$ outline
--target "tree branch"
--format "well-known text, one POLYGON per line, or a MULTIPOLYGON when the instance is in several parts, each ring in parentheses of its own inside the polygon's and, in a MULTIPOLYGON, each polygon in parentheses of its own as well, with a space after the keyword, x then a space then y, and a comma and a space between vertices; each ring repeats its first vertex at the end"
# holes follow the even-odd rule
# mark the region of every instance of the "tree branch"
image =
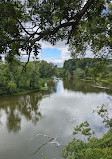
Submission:
MULTIPOLYGON (((29 41, 31 43, 36 43, 34 42, 39 41, 46 35, 53 35, 59 31, 59 29, 71 26, 74 28, 78 25, 81 19, 85 13, 91 6, 95 1, 96 0, 88 0, 86 4, 84 6, 75 16, 70 19, 71 21, 66 22, 59 25, 51 30, 51 31, 48 29, 44 31, 42 31, 39 33, 37 33, 37 29, 33 34, 28 33, 28 31, 26 31, 26 30, 22 25, 20 21, 18 19, 18 22, 21 26, 24 31, 29 35, 30 35, 28 39, 26 41, 23 37, 23 39, 16 39, 10 40, 8 41, 7 39, 6 43, 9 44, 14 42, 18 42, 22 41, 25 42, 29 41), (38 35, 38 37, 33 39, 33 37, 36 35, 38 35)), ((0 43, 0 45, 1 47, 3 43, 0 43)))
POLYGON ((26 67, 29 62, 32 49, 30 47, 28 50, 28 57, 27 61, 23 67, 22 72, 22 74, 25 70, 26 72, 26 67))
POLYGON ((29 35, 31 35, 23 26, 19 20, 17 18, 16 20, 20 25, 23 30, 29 35))
POLYGON ((75 16, 71 18, 71 21, 63 23, 54 28, 52 31, 46 30, 37 34, 39 35, 36 39, 35 38, 33 42, 39 41, 41 39, 46 35, 53 35, 58 32, 59 29, 64 27, 68 27, 71 26, 75 28, 79 23, 79 22, 85 13, 91 6, 95 1, 96 0, 88 0, 88 1, 84 6, 82 9, 82 10, 79 11, 75 16))

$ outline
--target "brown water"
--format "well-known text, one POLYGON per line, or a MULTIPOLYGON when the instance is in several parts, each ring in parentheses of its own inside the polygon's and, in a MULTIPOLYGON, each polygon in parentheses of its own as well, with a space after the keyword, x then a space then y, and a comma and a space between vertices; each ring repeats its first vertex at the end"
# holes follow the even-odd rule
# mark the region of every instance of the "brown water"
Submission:
POLYGON ((81 123, 81 122, 88 121, 91 127, 96 133, 99 137, 106 131, 103 124, 101 119, 98 115, 92 112, 99 106, 105 104, 111 111, 110 104, 111 106, 112 93, 110 90, 101 88, 94 87, 92 83, 81 81, 76 81, 60 80, 56 82, 50 90, 46 90, 41 92, 34 92, 29 94, 23 95, 14 96, 0 97, 0 159, 45 159, 47 155, 48 159, 60 159, 61 150, 63 149, 65 144, 72 140, 73 136, 72 134, 74 126, 81 123), (54 140, 50 140, 53 136, 54 140))

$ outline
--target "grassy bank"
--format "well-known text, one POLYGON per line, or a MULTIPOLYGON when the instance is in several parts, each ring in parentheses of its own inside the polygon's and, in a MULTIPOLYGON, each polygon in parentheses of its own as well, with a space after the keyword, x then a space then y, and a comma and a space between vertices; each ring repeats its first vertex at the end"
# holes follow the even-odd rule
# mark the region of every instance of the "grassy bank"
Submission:
POLYGON ((35 92, 38 92, 42 90, 45 90, 49 87, 41 87, 38 89, 26 90, 22 90, 15 93, 9 95, 22 95, 35 92))

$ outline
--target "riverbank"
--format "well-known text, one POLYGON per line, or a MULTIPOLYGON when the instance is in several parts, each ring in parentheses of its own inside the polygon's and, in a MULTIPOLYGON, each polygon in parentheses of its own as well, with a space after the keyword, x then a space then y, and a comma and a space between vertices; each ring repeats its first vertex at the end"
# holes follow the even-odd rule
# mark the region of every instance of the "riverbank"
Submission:
POLYGON ((14 159, 24 158, 31 159, 31 154, 36 153, 32 157, 35 158, 39 158, 39 159, 43 158, 42 153, 50 159, 54 158, 61 159, 60 155, 65 146, 73 139, 73 134, 72 136, 74 126, 79 125, 83 122, 87 120, 91 125, 92 130, 94 130, 98 136, 102 136, 105 131, 104 125, 101 121, 97 115, 93 114, 93 110, 96 110, 98 105, 99 106, 105 103, 109 103, 110 99, 109 100, 108 95, 112 97, 112 95, 107 91, 109 90, 101 89, 92 86, 92 82, 84 82, 80 80, 75 81, 69 80, 60 80, 55 83, 55 87, 48 87, 48 91, 43 91, 31 93, 24 95, 13 96, 1 97, 0 101, 0 120, 2 124, 0 124, 0 132, 1 142, 0 144, 1 148, 0 153, 4 157, 1 157, 5 159, 9 158, 14 159), (38 134, 42 134, 55 137, 57 139, 47 143, 44 147, 42 145, 51 139, 42 136, 38 136, 38 134), (60 144, 57 148, 57 141, 60 144), (41 146, 43 147, 38 151, 37 151, 41 146), (35 139, 32 138, 36 135, 35 139), (11 150, 15 150, 14 152, 11 150))
POLYGON ((27 93, 33 90, 37 90, 37 91, 41 89, 41 87, 47 87, 44 85, 47 80, 52 79, 52 77, 54 77, 56 73, 56 66, 51 63, 46 63, 48 62, 41 60, 43 61, 33 61, 28 63, 24 71, 23 70, 23 65, 25 65, 25 63, 21 63, 23 62, 17 60, 16 62, 11 65, 10 66, 8 62, 1 63, 0 72, 0 95, 12 95, 16 93, 16 94, 20 93, 18 94, 23 93, 21 94, 27 93))
POLYGON ((25 90, 12 94, 9 95, 22 95, 35 92, 38 92, 42 90, 47 90, 49 88, 47 87, 41 87, 38 89, 26 90, 25 90))
POLYGON ((112 82, 110 80, 100 79, 95 79, 94 82, 95 82, 95 86, 101 88, 108 89, 112 90, 112 82))
POLYGON ((39 88, 32 88, 34 89, 31 88, 27 89, 29 88, 25 89, 16 89, 16 92, 10 93, 11 92, 7 93, 0 94, 0 96, 8 96, 11 95, 11 96, 15 95, 13 96, 18 95, 22 95, 34 92, 38 92, 43 90, 47 90, 49 86, 49 83, 52 83, 50 82, 54 80, 51 78, 44 78, 40 80, 40 84, 41 83, 39 88), (44 86, 47 84, 48 82, 48 86, 44 86))
POLYGON ((39 89, 35 89, 27 90, 21 90, 17 92, 10 94, 6 94, 0 95, 0 97, 5 96, 12 96, 23 95, 35 92, 39 92, 43 90, 47 90, 49 88, 47 87, 40 87, 39 89))
POLYGON ((84 79, 79 79, 86 82, 93 82, 94 83, 94 87, 96 87, 106 89, 110 89, 111 91, 112 87, 112 84, 110 80, 100 79, 96 79, 86 78, 82 78, 84 79))

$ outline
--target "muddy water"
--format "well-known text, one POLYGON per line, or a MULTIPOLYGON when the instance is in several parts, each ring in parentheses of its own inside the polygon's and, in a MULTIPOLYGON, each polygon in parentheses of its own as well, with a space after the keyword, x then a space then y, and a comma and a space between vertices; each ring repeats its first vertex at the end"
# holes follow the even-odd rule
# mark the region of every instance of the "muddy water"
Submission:
POLYGON ((0 97, 0 159, 44 159, 48 156, 48 159, 60 159, 61 150, 63 149, 65 144, 72 140, 73 136, 72 134, 74 126, 84 121, 88 121, 91 127, 96 133, 99 137, 106 131, 103 124, 101 118, 97 114, 93 113, 93 110, 97 109, 97 106, 101 106, 103 103, 107 106, 111 105, 112 93, 110 90, 101 88, 95 87, 93 83, 86 82, 82 81, 77 81, 59 80, 48 90, 40 92, 34 92, 29 94, 23 95, 14 96, 0 97))

